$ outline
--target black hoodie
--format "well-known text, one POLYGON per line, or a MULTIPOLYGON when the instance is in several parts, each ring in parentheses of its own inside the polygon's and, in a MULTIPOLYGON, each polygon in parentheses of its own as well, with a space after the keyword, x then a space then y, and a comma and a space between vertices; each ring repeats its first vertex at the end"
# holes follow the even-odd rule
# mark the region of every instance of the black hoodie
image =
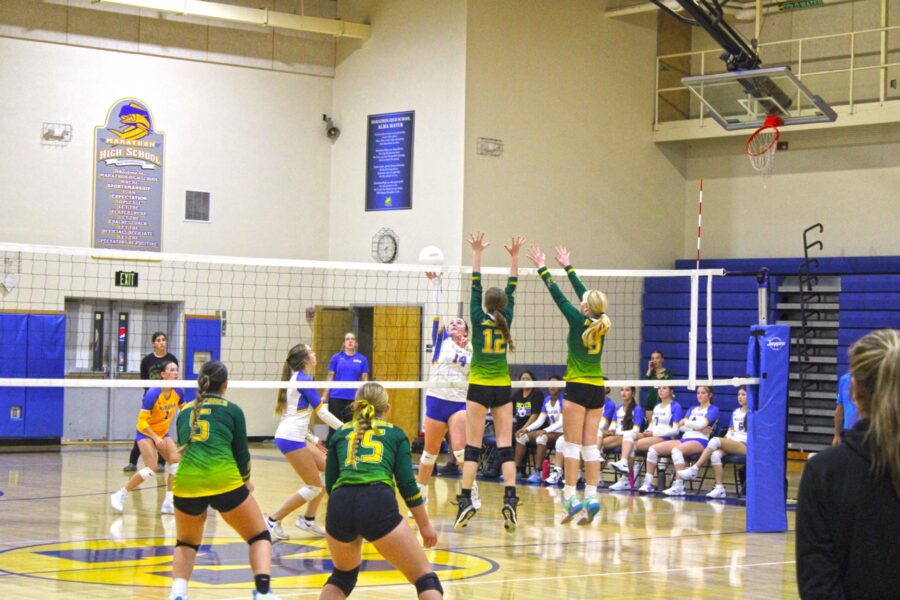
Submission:
POLYGON ((862 420, 847 432, 845 442, 820 452, 807 462, 800 484, 796 523, 796 562, 798 586, 801 597, 810 600, 851 598, 900 599, 900 500, 887 475, 877 478, 871 472, 871 453, 863 440, 869 425, 869 420, 862 420))

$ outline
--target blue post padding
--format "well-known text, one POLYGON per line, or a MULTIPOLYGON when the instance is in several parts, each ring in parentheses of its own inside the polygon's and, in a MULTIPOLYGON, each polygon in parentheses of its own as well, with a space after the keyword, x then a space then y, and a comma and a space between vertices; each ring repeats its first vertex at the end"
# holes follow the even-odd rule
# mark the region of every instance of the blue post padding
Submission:
POLYGON ((751 532, 782 532, 787 530, 786 495, 786 449, 787 405, 790 358, 790 327, 782 325, 751 326, 747 366, 749 375, 760 379, 759 386, 748 386, 748 448, 746 486, 746 531, 751 532))
MULTIPOLYGON (((28 315, 27 338, 27 378, 49 378, 60 379, 65 376, 65 326, 66 320, 64 315, 48 315, 35 314, 28 315)), ((61 438, 63 433, 64 411, 64 390, 60 388, 27 388, 26 393, 25 424, 24 434, 26 438, 61 438)))

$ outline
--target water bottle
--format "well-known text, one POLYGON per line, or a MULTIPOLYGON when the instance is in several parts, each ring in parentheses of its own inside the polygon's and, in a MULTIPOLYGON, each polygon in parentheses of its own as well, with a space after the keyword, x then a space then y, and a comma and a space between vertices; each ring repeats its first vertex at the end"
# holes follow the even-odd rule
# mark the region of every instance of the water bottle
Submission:
POLYGON ((542 480, 546 480, 549 476, 550 463, 548 459, 544 459, 542 464, 541 469, 542 480))

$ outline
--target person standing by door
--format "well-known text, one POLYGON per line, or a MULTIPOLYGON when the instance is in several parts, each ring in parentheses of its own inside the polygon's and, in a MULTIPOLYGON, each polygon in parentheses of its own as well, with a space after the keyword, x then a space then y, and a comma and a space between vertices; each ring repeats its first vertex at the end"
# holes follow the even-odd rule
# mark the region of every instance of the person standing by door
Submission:
MULTIPOLYGON (((328 365, 327 381, 342 381, 349 382, 354 381, 367 382, 369 377, 369 364, 367 358, 358 352, 358 342, 355 333, 347 332, 344 337, 342 351, 332 356, 328 365)), ((321 400, 328 403, 329 411, 344 423, 348 422, 352 415, 348 410, 356 394, 356 388, 325 389, 321 400)))

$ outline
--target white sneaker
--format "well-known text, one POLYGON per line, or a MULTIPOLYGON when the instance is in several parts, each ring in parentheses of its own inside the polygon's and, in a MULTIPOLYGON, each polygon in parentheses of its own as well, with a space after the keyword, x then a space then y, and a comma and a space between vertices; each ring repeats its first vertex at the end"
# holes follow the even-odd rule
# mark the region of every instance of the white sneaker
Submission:
POLYGON ((109 530, 110 535, 115 541, 120 542, 124 541, 123 526, 123 517, 117 517, 111 524, 109 530))
POLYGON ((280 599, 271 592, 264 594, 259 594, 255 589, 252 596, 253 600, 278 600, 280 599))
POLYGON ((478 486, 477 481, 474 481, 473 484, 471 498, 472 506, 477 510, 481 510, 482 503, 478 486))
POLYGON ((640 486, 639 491, 643 493, 651 493, 657 491, 651 479, 649 478, 645 478, 644 484, 640 486))
POLYGON ((174 501, 172 492, 167 492, 164 500, 161 506, 160 513, 164 515, 174 515, 174 501))
MULTIPOLYGON (((307 521, 303 516, 299 516, 295 524, 295 526, 300 530, 319 537, 325 537, 325 530, 314 521, 307 521)), ((259 596, 267 598, 270 596, 259 596)))
POLYGON ((273 542, 282 541, 290 539, 288 535, 284 531, 280 521, 274 520, 267 515, 264 515, 264 520, 273 542))
POLYGON ((188 597, 185 595, 172 593, 169 597, 169 600, 188 600, 188 597))
POLYGON ((663 491, 664 494, 670 496, 681 496, 685 495, 684 483, 680 480, 675 480, 670 488, 663 491))
POLYGON ((618 481, 610 486, 609 489, 613 491, 624 491, 632 489, 628 475, 623 475, 619 477, 618 481))
POLYGON ((708 498, 723 498, 727 497, 727 494, 723 484, 716 484, 712 490, 705 496, 708 498))
POLYGON ((611 466, 618 472, 622 474, 627 474, 629 469, 628 466, 628 462, 626 458, 621 458, 620 460, 610 463, 610 467, 611 466))
POLYGON ((694 480, 698 476, 699 472, 696 466, 692 466, 686 469, 680 470, 677 473, 679 477, 683 480, 688 481, 694 480))
POLYGON ((122 488, 110 496, 110 503, 113 509, 121 514, 124 510, 124 506, 128 493, 124 488, 122 488))
POLYGON ((544 481, 549 485, 557 485, 562 477, 562 473, 561 470, 554 466, 546 479, 544 481))

